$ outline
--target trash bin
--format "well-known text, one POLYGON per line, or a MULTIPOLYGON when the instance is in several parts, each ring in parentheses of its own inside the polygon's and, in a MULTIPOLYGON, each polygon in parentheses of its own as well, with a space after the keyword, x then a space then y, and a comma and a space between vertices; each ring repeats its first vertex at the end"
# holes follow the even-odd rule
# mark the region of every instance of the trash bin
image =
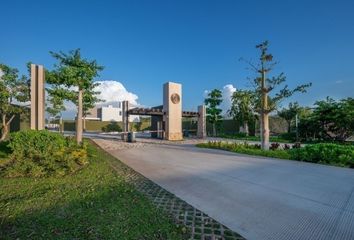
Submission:
POLYGON ((133 132, 129 132, 128 135, 128 140, 127 138, 128 142, 135 142, 136 141, 135 138, 135 133, 133 132))

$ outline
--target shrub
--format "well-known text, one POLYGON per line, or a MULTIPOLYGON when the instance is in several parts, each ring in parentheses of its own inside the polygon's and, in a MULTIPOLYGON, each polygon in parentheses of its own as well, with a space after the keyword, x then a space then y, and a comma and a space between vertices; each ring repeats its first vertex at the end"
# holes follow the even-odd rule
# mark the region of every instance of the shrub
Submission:
POLYGON ((341 166, 345 166, 349 167, 354 168, 354 146, 329 143, 321 143, 308 145, 302 148, 297 148, 289 150, 290 155, 291 154, 292 158, 297 160, 316 163, 321 163, 341 166))
POLYGON ((11 153, 11 151, 9 147, 8 146, 8 142, 6 141, 4 142, 0 142, 0 158, 4 158, 8 156, 7 155, 11 153))
POLYGON ((252 155, 256 155, 268 157, 281 158, 286 159, 290 159, 290 156, 288 152, 284 150, 280 149, 278 149, 270 151, 265 151, 261 149, 260 150, 260 145, 253 145, 245 143, 230 143, 218 141, 210 141, 207 143, 197 144, 198 147, 208 148, 221 149, 239 153, 247 154, 252 155))
POLYGON ((257 149, 261 149, 261 144, 254 144, 254 147, 257 149))
POLYGON ((103 127, 102 126, 102 131, 105 132, 121 132, 122 130, 122 128, 117 124, 119 123, 113 122, 112 122, 107 125, 103 127))
POLYGON ((275 150, 279 148, 280 144, 278 143, 271 143, 270 150, 275 150))
POLYGON ((283 133, 279 134, 279 135, 278 137, 285 140, 292 141, 296 141, 296 133, 292 132, 290 133, 283 133))
POLYGON ((290 149, 290 145, 286 144, 285 143, 283 149, 285 150, 289 150, 290 149))
POLYGON ((10 156, 10 160, 7 165, 3 167, 3 173, 7 176, 11 177, 24 176, 41 177, 53 175, 63 175, 74 172, 81 168, 88 163, 87 158, 86 147, 77 145, 73 139, 63 137, 62 135, 44 130, 40 131, 30 130, 15 133, 11 135, 9 146, 12 152, 10 156))
POLYGON ((297 149, 301 148, 301 143, 297 142, 298 143, 294 143, 292 147, 293 149, 297 149))
POLYGON ((258 145, 250 145, 242 143, 230 143, 216 141, 196 145, 199 147, 209 148, 222 149, 239 153, 269 157, 288 159, 317 163, 354 168, 354 145, 348 145, 328 143, 324 143, 308 145, 304 147, 300 147, 300 145, 295 145, 291 150, 289 145, 284 145, 284 149, 276 149, 269 151, 265 151, 258 148, 258 145))

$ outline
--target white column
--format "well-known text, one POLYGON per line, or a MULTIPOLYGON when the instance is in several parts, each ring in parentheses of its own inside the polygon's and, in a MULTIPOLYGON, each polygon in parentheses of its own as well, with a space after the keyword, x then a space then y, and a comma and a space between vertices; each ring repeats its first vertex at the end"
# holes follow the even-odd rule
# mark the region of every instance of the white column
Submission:
POLYGON ((202 106, 198 106, 198 120, 197 137, 200 138, 205 138, 206 136, 206 109, 205 105, 200 105, 202 106))

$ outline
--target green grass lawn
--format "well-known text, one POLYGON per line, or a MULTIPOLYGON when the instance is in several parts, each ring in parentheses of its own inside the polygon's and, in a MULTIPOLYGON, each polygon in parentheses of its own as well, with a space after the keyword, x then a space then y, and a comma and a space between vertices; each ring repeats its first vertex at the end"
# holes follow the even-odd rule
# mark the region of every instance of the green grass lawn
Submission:
MULTIPOLYGON (((90 164, 82 170, 72 175, 67 176, 36 179, 32 178, 0 178, 0 239, 7 239, 181 239, 185 237, 179 227, 167 216, 151 204, 149 200, 124 181, 110 166, 110 161, 118 161, 101 150, 90 144, 89 148, 90 164)), ((0 152, 2 157, 6 156, 7 149, 1 147, 0 152)))

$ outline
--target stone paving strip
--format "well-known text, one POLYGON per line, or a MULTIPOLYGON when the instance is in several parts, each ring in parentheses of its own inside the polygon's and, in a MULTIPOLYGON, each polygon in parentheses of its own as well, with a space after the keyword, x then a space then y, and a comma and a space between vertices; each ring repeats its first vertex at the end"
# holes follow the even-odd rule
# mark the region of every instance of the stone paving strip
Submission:
MULTIPOLYGON (((134 170, 117 159, 117 161, 111 163, 112 168, 129 183, 133 185, 138 191, 142 193, 150 199, 154 205, 173 217, 176 222, 185 226, 190 234, 190 239, 201 240, 244 240, 244 238, 199 210, 182 200, 153 182, 134 170)), ((111 145, 112 141, 108 141, 103 139, 94 139, 94 142, 104 150, 108 151, 115 150, 121 150, 131 148, 135 148, 144 147, 147 143, 138 142, 136 143, 127 143, 120 141, 115 141, 114 147, 111 145)))

